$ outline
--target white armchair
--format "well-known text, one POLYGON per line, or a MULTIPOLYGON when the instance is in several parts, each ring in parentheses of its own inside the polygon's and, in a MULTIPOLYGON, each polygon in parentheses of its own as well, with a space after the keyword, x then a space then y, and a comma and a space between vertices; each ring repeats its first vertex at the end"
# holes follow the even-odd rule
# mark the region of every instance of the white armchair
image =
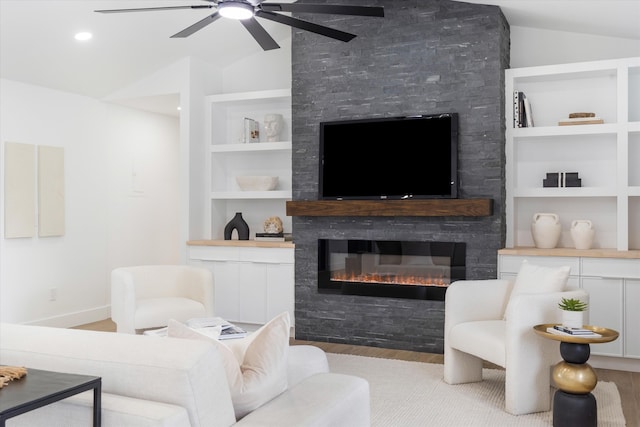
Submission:
POLYGON ((588 302, 588 293, 579 289, 572 289, 563 285, 565 292, 519 293, 511 297, 514 281, 495 279, 494 280, 458 281, 448 287, 445 298, 444 375, 445 383, 456 384, 482 381, 483 360, 505 368, 505 408, 507 412, 517 415, 551 410, 551 366, 561 360, 558 343, 536 335, 532 328, 535 324, 552 323, 561 323, 561 316, 557 306, 562 297, 575 298, 588 302))
POLYGON ((206 317, 214 315, 214 287, 212 274, 209 270, 185 265, 148 265, 113 269, 111 276, 111 318, 117 325, 117 332, 135 334, 137 329, 143 329, 167 326, 170 318, 183 322, 194 317, 206 317))

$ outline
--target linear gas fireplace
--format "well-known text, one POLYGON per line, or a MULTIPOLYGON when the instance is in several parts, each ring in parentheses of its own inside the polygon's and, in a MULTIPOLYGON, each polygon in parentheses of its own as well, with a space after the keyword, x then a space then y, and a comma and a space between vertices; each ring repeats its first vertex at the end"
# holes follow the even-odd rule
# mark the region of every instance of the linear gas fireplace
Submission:
POLYGON ((335 240, 319 239, 318 288, 319 293, 337 293, 342 294, 432 300, 443 301, 448 285, 456 280, 465 279, 466 243, 453 242, 380 241, 364 240, 335 240))

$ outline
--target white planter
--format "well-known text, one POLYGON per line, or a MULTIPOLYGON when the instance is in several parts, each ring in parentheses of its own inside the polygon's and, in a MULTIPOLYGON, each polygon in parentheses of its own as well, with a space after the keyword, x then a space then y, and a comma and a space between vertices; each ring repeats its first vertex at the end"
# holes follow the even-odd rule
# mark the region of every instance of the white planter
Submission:
POLYGON ((585 311, 570 311, 562 310, 562 325, 566 327, 573 328, 582 328, 584 325, 584 317, 585 311))

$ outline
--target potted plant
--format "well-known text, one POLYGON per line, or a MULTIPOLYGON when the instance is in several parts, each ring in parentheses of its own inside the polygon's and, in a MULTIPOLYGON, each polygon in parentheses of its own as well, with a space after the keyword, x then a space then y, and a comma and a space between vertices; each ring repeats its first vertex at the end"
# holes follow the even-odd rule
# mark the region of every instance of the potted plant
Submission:
POLYGON ((562 312, 562 324, 567 327, 574 328, 582 328, 584 324, 584 313, 588 307, 587 303, 575 298, 562 298, 558 306, 562 312))

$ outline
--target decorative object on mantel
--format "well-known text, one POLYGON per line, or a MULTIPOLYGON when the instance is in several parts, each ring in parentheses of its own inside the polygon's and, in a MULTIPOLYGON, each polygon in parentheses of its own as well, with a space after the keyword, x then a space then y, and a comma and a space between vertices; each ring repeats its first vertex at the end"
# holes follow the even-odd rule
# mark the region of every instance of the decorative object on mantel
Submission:
POLYGON ((0 389, 1 389, 12 381, 24 377, 27 373, 27 369, 23 367, 13 366, 0 366, 0 389))
POLYGON ((571 226, 570 233, 574 243, 575 249, 581 249, 586 250, 591 248, 594 239, 595 233, 591 220, 574 220, 571 226))
POLYGON ((568 328, 582 328, 584 325, 584 314, 588 307, 588 304, 578 299, 570 298, 562 298, 558 305, 559 308, 562 312, 562 325, 568 328))
POLYGON ((282 114, 266 114, 264 117, 264 126, 266 137, 266 142, 274 142, 279 141, 280 135, 283 129, 284 121, 282 114))
POLYGON ((578 112, 576 113, 570 113, 569 118, 558 122, 558 126, 578 125, 589 124, 600 124, 604 123, 603 119, 599 117, 596 117, 595 113, 591 112, 578 112))
POLYGON ((230 222, 225 226, 224 233, 224 240, 232 240, 232 234, 234 230, 237 230, 238 240, 249 240, 249 226, 244 220, 241 212, 237 212, 230 222))
POLYGON ((581 187, 581 179, 577 176, 579 176, 578 172, 556 172, 552 173, 546 173, 546 177, 543 181, 543 188, 560 187, 581 187))
POLYGON ((279 180, 279 176, 253 176, 245 175, 243 176, 236 176, 236 180, 241 190, 246 191, 270 191, 275 189, 277 185, 279 180))
POLYGON ((259 142, 259 122, 256 121, 250 118, 244 118, 244 129, 243 138, 244 136, 243 143, 255 143, 259 142))
POLYGON ((544 249, 548 249, 555 248, 559 241, 561 233, 561 226, 559 216, 554 213, 534 213, 531 229, 534 244, 537 248, 544 249))

